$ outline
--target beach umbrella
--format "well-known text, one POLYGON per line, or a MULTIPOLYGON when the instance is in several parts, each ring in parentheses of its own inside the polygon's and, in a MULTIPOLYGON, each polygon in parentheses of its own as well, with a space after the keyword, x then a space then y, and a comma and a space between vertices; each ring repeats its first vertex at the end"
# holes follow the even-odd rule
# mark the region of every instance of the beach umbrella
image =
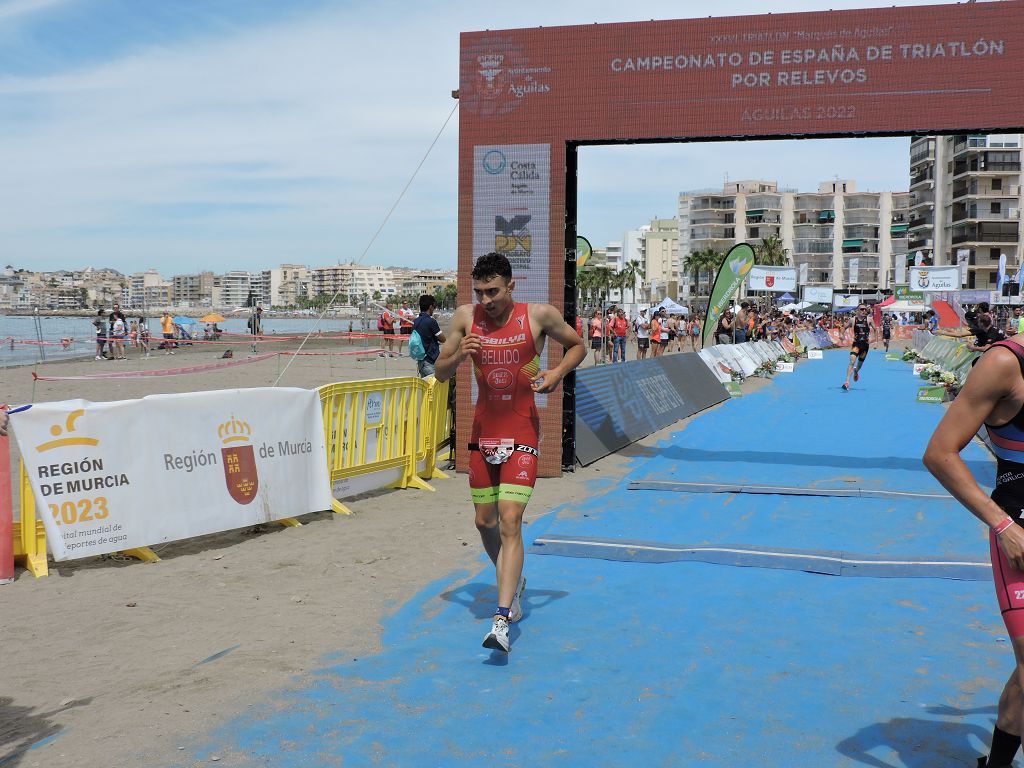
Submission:
POLYGON ((221 322, 225 322, 225 318, 221 315, 216 313, 211 313, 201 318, 201 322, 216 323, 221 322))

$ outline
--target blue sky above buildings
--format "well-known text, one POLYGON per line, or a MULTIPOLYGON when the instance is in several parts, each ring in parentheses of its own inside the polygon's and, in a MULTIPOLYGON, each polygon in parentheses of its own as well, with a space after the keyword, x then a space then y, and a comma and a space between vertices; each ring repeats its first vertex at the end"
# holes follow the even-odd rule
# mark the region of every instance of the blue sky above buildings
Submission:
MULTIPOLYGON (((283 262, 326 265, 359 257, 455 103, 459 32, 487 28, 640 20, 707 15, 708 5, 694 2, 523 2, 513 7, 464 2, 429 3, 247 0, 0 0, 0 250, 0 261, 37 270, 107 265, 128 272, 156 267, 166 274, 204 269, 260 268, 283 262)), ((908 139, 874 140, 592 147, 581 153, 580 230, 599 246, 654 217, 674 216, 678 191, 722 185, 724 178, 771 178, 783 186, 814 190, 821 180, 854 177, 862 190, 906 188, 908 139)), ((368 263, 455 266, 457 120, 453 118, 398 209, 365 258, 368 263)), ((867 0, 753 0, 728 6, 728 15, 891 5, 867 0)))

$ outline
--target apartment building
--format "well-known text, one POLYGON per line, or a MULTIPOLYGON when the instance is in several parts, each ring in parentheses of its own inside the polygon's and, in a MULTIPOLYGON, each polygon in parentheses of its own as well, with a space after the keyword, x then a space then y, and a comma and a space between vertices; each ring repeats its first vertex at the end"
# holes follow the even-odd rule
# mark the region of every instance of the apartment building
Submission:
POLYGON ((258 302, 261 298, 254 290, 253 275, 246 271, 236 270, 224 273, 220 278, 220 306, 228 308, 238 308, 248 306, 250 295, 258 302))
POLYGON ((404 295, 413 295, 434 294, 449 284, 456 282, 456 272, 441 270, 411 270, 392 267, 391 269, 398 292, 404 295))
POLYGON ((197 274, 175 275, 171 281, 172 302, 174 306, 185 308, 206 308, 220 305, 220 279, 211 271, 205 271, 197 274))
POLYGON ((798 267, 806 285, 826 285, 848 293, 871 293, 892 288, 895 260, 907 257, 909 193, 903 192, 857 192, 855 180, 822 181, 815 193, 779 188, 775 181, 745 180, 725 184, 720 192, 703 190, 680 193, 678 256, 682 275, 681 297, 696 299, 709 296, 711 270, 701 270, 699 275, 687 267, 690 255, 709 248, 722 253, 741 241, 756 244, 769 237, 780 240, 793 266, 798 267))
POLYGON ((642 266, 645 276, 640 282, 648 287, 647 298, 653 301, 659 301, 667 297, 676 298, 679 292, 680 268, 678 245, 680 231, 678 219, 655 219, 651 220, 650 225, 640 230, 640 237, 642 253, 635 253, 633 247, 626 255, 626 261, 638 261, 642 266))
POLYGON ((292 307, 299 305, 299 299, 312 298, 312 286, 311 271, 305 265, 289 264, 283 264, 276 268, 261 271, 257 293, 264 307, 292 307))
POLYGON ((1008 273, 1014 273, 1021 265, 1021 158, 1022 136, 1018 134, 959 134, 948 136, 923 136, 912 139, 910 151, 910 191, 909 250, 912 255, 919 251, 935 264, 955 264, 962 255, 967 261, 966 289, 995 290, 999 257, 1005 254, 1008 273))
POLYGON ((350 264, 319 267, 312 270, 312 283, 314 295, 326 294, 331 295, 336 293, 355 302, 364 296, 371 298, 378 292, 382 298, 399 293, 391 270, 382 267, 350 264))

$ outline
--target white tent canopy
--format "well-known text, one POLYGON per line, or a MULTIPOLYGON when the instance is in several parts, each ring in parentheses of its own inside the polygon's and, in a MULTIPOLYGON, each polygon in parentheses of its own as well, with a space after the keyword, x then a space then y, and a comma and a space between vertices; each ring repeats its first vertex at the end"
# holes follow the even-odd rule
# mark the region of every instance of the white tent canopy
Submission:
POLYGON ((801 302, 788 304, 778 307, 779 310, 784 311, 798 311, 803 309, 812 305, 812 302, 806 301, 801 302))
POLYGON ((680 305, 670 298, 666 298, 653 308, 652 312, 657 312, 664 308, 668 314, 688 315, 689 313, 688 309, 680 305))

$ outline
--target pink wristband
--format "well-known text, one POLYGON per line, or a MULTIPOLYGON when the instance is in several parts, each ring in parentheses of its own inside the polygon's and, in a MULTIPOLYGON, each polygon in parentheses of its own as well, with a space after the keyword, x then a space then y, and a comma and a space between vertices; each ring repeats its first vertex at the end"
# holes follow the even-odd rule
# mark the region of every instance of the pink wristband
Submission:
POLYGON ((1012 518, 1008 516, 993 529, 996 536, 1000 535, 1013 525, 1015 522, 1012 518))

